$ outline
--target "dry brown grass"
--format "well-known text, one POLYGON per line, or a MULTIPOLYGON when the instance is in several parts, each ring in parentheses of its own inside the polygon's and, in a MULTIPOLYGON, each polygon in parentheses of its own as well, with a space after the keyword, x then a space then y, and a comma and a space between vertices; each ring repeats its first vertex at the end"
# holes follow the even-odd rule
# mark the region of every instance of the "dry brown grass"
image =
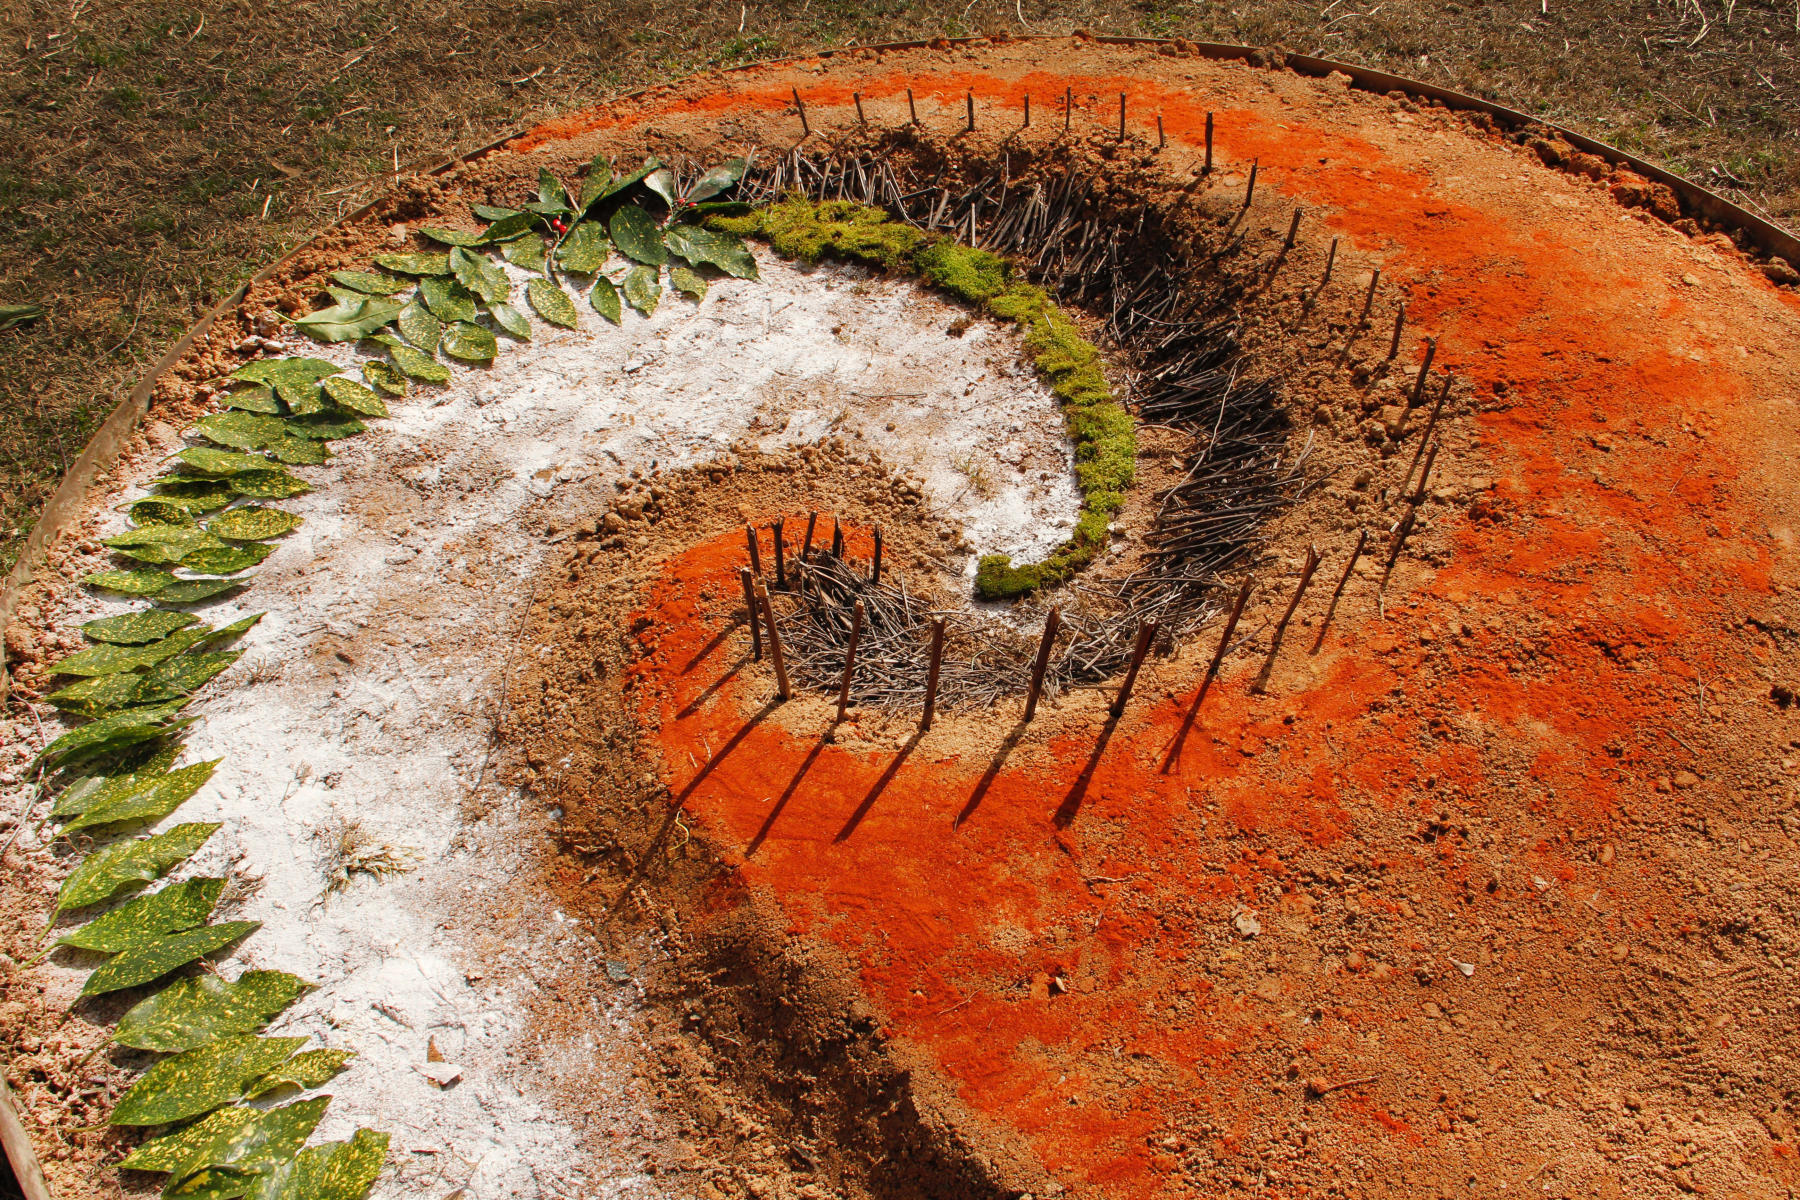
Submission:
POLYGON ((98 422, 156 355, 241 278, 357 202, 395 168, 486 142, 502 131, 636 83, 807 48, 981 30, 1063 32, 1076 28, 1276 45, 1379 66, 1523 107, 1659 160, 1792 224, 1799 214, 1800 0, 1324 0, 1224 6, 1205 0, 919 0, 800 0, 796 3, 478 0, 447 6, 410 0, 298 0, 292 3, 18 0, 0 9, 7 56, 0 83, 0 304, 35 301, 50 309, 46 320, 0 335, 0 566, 10 564, 42 500, 98 422))

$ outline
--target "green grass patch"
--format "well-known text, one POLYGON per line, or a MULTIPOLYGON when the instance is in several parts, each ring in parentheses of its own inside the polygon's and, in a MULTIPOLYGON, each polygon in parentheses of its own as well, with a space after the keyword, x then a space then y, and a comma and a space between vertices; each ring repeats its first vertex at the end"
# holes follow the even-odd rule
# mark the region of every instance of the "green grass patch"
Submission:
POLYGON ((985 555, 978 563, 976 592, 985 599, 1008 599, 1065 582, 1090 562, 1107 543, 1110 515, 1120 509, 1135 475, 1136 441, 1133 419, 1112 397, 1099 350, 1082 336, 1073 320, 1041 289, 1023 281, 1007 259, 892 220, 882 210, 844 201, 817 202, 791 196, 742 217, 713 217, 711 226, 741 235, 764 237, 778 253, 810 264, 831 257, 874 264, 894 272, 910 274, 995 317, 1014 321, 1024 329, 1026 352, 1063 407, 1067 428, 1076 447, 1076 479, 1084 501, 1073 536, 1051 555, 1038 563, 1016 564, 1006 555, 985 555))

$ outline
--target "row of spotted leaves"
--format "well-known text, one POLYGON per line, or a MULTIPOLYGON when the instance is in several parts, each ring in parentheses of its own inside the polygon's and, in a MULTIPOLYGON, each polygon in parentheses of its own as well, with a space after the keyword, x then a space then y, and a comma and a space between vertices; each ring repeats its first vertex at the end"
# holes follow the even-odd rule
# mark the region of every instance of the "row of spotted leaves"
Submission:
MULTIPOLYGON (((406 395, 410 381, 448 382, 445 358, 485 364, 497 354, 496 332, 528 339, 531 324, 510 302, 511 283, 490 252, 527 272, 526 301, 543 320, 572 328, 576 310, 564 286, 584 276, 589 305, 612 322, 622 320, 620 298, 648 316, 660 301, 664 270, 671 288, 700 298, 710 270, 753 279, 756 265, 743 241, 696 224, 706 213, 739 207, 716 199, 740 180, 746 164, 731 161, 686 184, 655 160, 622 177, 597 158, 576 190, 542 173, 536 200, 519 209, 477 207, 484 231, 423 230, 449 252, 378 255, 374 271, 335 271, 330 307, 295 320, 296 327, 323 341, 366 339, 383 353, 361 364, 362 383, 325 360, 297 357, 254 361, 236 371, 222 410, 196 422, 199 444, 182 450, 146 496, 127 506, 131 530, 105 542, 114 553, 139 565, 90 574, 88 585, 164 605, 189 605, 231 593, 302 519, 269 503, 310 489, 285 467, 327 462, 329 442, 364 431, 363 419, 387 416, 385 396, 406 395), (625 260, 616 278, 606 270, 615 246, 625 260)), ((164 1195, 213 1200, 353 1200, 367 1193, 386 1156, 387 1136, 364 1129, 345 1142, 305 1145, 331 1098, 321 1095, 273 1105, 282 1090, 319 1088, 347 1064, 348 1051, 304 1048, 306 1039, 260 1035, 309 985, 285 972, 252 970, 229 982, 214 972, 178 977, 125 1012, 113 1036, 118 1045, 165 1055, 122 1096, 110 1119, 115 1125, 167 1127, 122 1160, 124 1168, 167 1173, 164 1195)), ((220 825, 191 822, 143 837, 121 836, 169 817, 210 778, 220 759, 178 767, 188 697, 242 653, 229 648, 261 615, 214 630, 189 613, 155 607, 84 624, 91 646, 52 665, 53 675, 76 680, 47 697, 68 714, 92 719, 47 745, 38 762, 58 794, 50 816, 75 845, 110 838, 85 855, 59 888, 53 920, 94 909, 163 878, 197 852, 220 825)), ((111 956, 87 977, 84 998, 147 986, 242 940, 256 922, 210 921, 226 880, 190 878, 125 900, 55 940, 54 946, 111 956)))

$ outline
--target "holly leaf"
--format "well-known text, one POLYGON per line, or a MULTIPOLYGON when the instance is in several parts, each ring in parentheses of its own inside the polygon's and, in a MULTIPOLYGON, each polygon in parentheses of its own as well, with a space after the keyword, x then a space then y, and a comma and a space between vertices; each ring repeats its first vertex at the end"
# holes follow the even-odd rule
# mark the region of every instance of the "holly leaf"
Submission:
POLYGON ((594 274, 600 270, 610 254, 611 246, 606 233, 598 221, 583 221, 574 228, 562 242, 557 251, 557 260, 565 270, 583 274, 594 274))
POLYGON ((447 254, 426 252, 376 254, 373 260, 375 264, 388 270, 415 276, 442 276, 450 273, 447 254))
POLYGON ((430 240, 452 247, 467 247, 479 245, 483 239, 481 234, 435 227, 422 227, 417 231, 430 240))
POLYGON ((370 296, 358 303, 340 303, 291 320, 293 325, 317 340, 328 342, 352 341, 367 336, 393 321, 404 306, 400 302, 384 297, 370 296))
MULTIPOLYGON (((65 837, 86 828, 135 822, 157 821, 167 816, 193 795, 210 778, 222 758, 190 765, 147 780, 130 793, 87 808, 82 814, 60 831, 65 837)), ((169 661, 179 662, 185 655, 169 661)))
POLYGON ((241 450, 254 450, 285 436, 285 426, 278 417, 241 411, 227 411, 206 416, 196 422, 195 429, 201 436, 219 445, 241 450))
POLYGON ((391 363, 380 360, 369 360, 362 363, 361 369, 364 379, 371 387, 390 395, 403 396, 407 393, 409 386, 405 376, 391 363))
POLYGON ((262 541, 285 535, 301 525, 304 519, 296 515, 276 508, 260 506, 244 506, 230 509, 208 522, 206 529, 218 538, 236 541, 262 541))
POLYGON ((316 406, 317 383, 320 379, 340 373, 341 367, 324 360, 306 356, 252 361, 234 371, 231 378, 270 385, 295 413, 306 411, 309 404, 316 406))
POLYGON ((446 323, 458 321, 473 321, 476 313, 475 297, 461 283, 451 279, 429 278, 421 280, 419 293, 431 315, 446 323))
POLYGON ((527 287, 527 295, 532 308, 546 321, 565 328, 576 328, 578 321, 577 314, 574 304, 560 286, 548 279, 531 279, 527 287))
POLYGON ((140 1145, 118 1165, 123 1169, 169 1173, 169 1196, 179 1183, 197 1175, 223 1175, 241 1187, 297 1155, 319 1121, 331 1097, 319 1096, 267 1110, 238 1106, 217 1109, 199 1121, 140 1145))
POLYGON ((542 237, 521 237, 505 243, 502 249, 502 255, 508 262, 525 270, 542 273, 547 267, 547 244, 542 237))
POLYGON ((412 280, 379 273, 350 270, 335 270, 329 275, 332 280, 353 291, 371 295, 392 296, 414 285, 412 280))
POLYGON ((589 294, 590 306, 605 319, 616 325, 620 324, 622 317, 621 301, 617 287, 604 274, 595 278, 594 285, 589 294))
POLYGON ((622 253, 639 263, 651 266, 659 266, 668 261, 668 251, 664 248, 663 238, 652 218, 641 208, 633 204, 625 204, 615 210, 609 222, 609 230, 612 241, 622 253))
POLYGON ((118 1022, 114 1040, 120 1044, 139 1049, 171 1053, 187 1050, 223 1037, 257 1032, 311 986, 295 976, 278 971, 246 971, 233 983, 211 975, 177 981, 130 1009, 118 1022))
POLYGON ((624 275, 621 289, 627 302, 646 316, 652 315, 657 307, 661 294, 658 268, 635 263, 624 275))
MULTIPOLYGON (((503 302, 490 305, 489 312, 496 323, 509 335, 520 340, 529 340, 531 335, 531 327, 529 319, 512 305, 503 302)), ((531 283, 539 282, 534 279, 531 283)))
POLYGON ((136 897, 57 939, 56 945, 106 953, 119 953, 159 936, 191 929, 204 924, 211 914, 222 892, 225 881, 221 878, 205 877, 170 884, 153 893, 136 897))
POLYGON ((733 235, 689 225, 676 225, 667 230, 665 236, 669 249, 694 265, 709 264, 735 277, 755 280, 758 276, 755 260, 744 241, 733 235))
POLYGON ((250 1086, 248 1096, 257 1097, 287 1085, 303 1089, 321 1086, 343 1070, 355 1055, 353 1051, 330 1049, 315 1049, 295 1056, 275 1071, 250 1086))
POLYGON ((696 203, 707 200, 728 190, 740 182, 747 168, 747 161, 742 157, 731 159, 709 170, 698 179, 685 197, 689 202, 696 203))
POLYGON ((114 1125, 159 1125, 201 1115, 240 1099, 247 1085, 278 1067, 305 1042, 305 1038, 268 1038, 242 1036, 222 1038, 154 1064, 119 1100, 109 1120, 114 1125))
POLYGON ((491 362, 497 354, 498 344, 492 332, 470 322, 458 321, 447 328, 443 342, 443 348, 450 356, 466 361, 481 363, 491 362))
POLYGON ((100 995, 147 983, 220 949, 256 930, 261 922, 237 921, 201 927, 154 937, 121 953, 91 973, 80 992, 82 996, 100 995))
POLYGON ((390 414, 384 402, 372 389, 345 377, 339 376, 322 381, 322 388, 338 408, 349 411, 363 417, 384 418, 390 414))
POLYGON ((698 302, 704 298, 707 288, 706 281, 688 265, 679 262, 670 264, 669 277, 671 286, 680 292, 690 295, 698 302))
POLYGON ((140 645, 161 639, 176 631, 198 622, 199 618, 192 615, 158 610, 150 610, 90 621, 80 627, 85 636, 95 641, 119 645, 140 645))
MULTIPOLYGON (((221 826, 217 823, 190 823, 176 826, 167 832, 146 838, 117 842, 92 852, 66 877, 57 893, 55 912, 60 913, 106 900, 130 885, 152 882, 189 857, 221 826)), ((119 717, 140 717, 144 710, 119 717)), ((106 722, 102 721, 82 728, 90 730, 106 722)))

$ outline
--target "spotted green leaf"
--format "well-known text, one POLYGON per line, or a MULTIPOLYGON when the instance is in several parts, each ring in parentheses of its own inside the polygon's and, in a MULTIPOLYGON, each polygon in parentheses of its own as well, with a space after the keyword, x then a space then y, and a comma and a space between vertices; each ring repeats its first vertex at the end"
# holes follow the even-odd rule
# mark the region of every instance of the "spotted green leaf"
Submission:
POLYGON ((687 193, 686 200, 696 203, 710 199, 728 190, 741 180, 747 168, 747 161, 741 157, 731 159, 705 172, 687 193))
POLYGON ((217 444, 240 450, 255 450, 283 436, 286 430, 278 417, 241 411, 227 411, 206 416, 197 421, 195 428, 200 435, 217 444))
POLYGON ((209 521, 205 528, 217 537, 234 541, 261 541, 285 535, 301 525, 303 519, 296 515, 276 508, 260 506, 245 506, 230 509, 209 521))
POLYGON ((577 313, 573 303, 560 286, 548 279, 531 279, 527 286, 527 295, 532 307, 540 317, 553 324, 567 328, 575 328, 577 324, 577 313))
POLYGON ((520 237, 529 231, 539 219, 535 213, 519 211, 508 211, 503 215, 493 219, 493 223, 484 230, 481 239, 481 243, 492 244, 503 243, 520 237))
MULTIPOLYGON (((55 909, 58 913, 87 906, 108 899, 128 886, 153 881, 190 856, 221 826, 216 823, 188 823, 147 838, 117 842, 94 851, 81 861, 65 879, 58 891, 55 909)), ((120 717, 141 717, 142 710, 120 717)), ((97 722, 83 728, 89 731, 104 722, 97 722)))
POLYGON ((104 717, 60 736, 39 753, 35 763, 46 767, 64 766, 76 761, 120 753, 178 731, 193 723, 195 718, 169 720, 184 702, 138 708, 104 717))
POLYGON ((312 489, 309 484, 284 470, 272 469, 242 472, 228 477, 230 487, 233 493, 247 497, 263 499, 282 499, 304 494, 312 489))
POLYGON ((259 564, 271 553, 273 548, 261 542, 252 541, 245 544, 201 549, 183 556, 180 565, 190 570, 207 575, 229 575, 259 564))
POLYGON ((259 928, 260 922, 238 921, 206 926, 157 936, 122 952, 90 974, 81 991, 82 996, 99 995, 147 983, 236 941, 259 928))
POLYGON ((663 200, 666 206, 673 209, 676 202, 676 182, 673 172, 665 167, 653 171, 644 179, 645 186, 663 200))
POLYGON ((201 1115, 239 1099, 248 1084, 270 1072, 291 1056, 307 1039, 240 1036, 223 1038, 156 1063, 120 1098, 109 1120, 114 1125, 158 1125, 201 1115))
POLYGON ((612 180, 611 166, 603 156, 597 154, 590 163, 580 187, 578 201, 578 212, 585 212, 600 198, 612 180))
POLYGON ((487 221, 496 221, 518 214, 521 210, 515 208, 476 203, 470 206, 473 215, 479 219, 487 221))
POLYGON ((193 525, 194 516, 180 505, 153 496, 132 502, 126 510, 129 519, 135 526, 160 525, 193 525))
POLYGON ((468 291, 488 304, 504 301, 510 292, 510 281, 485 255, 458 247, 450 252, 451 265, 456 278, 468 291))
POLYGON ((275 1168, 252 1200, 363 1200, 379 1175, 388 1153, 389 1135, 359 1128, 349 1142, 333 1142, 304 1149, 289 1162, 275 1168))
POLYGON ((297 328, 318 340, 328 342, 352 341, 370 334, 393 321, 403 306, 400 302, 385 297, 369 296, 357 302, 342 302, 294 319, 290 322, 297 328))
POLYGON ((329 277, 344 287, 354 291, 372 295, 391 296, 413 286, 413 281, 380 273, 350 270, 334 270, 329 277))
POLYGON ((245 971, 234 983, 212 976, 179 980, 130 1009, 118 1022, 114 1041, 138 1049, 172 1053, 188 1050, 220 1037, 256 1033, 311 985, 292 975, 275 971, 245 971))
POLYGON ((223 396, 221 403, 228 409, 271 415, 278 415, 281 411, 281 405, 271 388, 261 383, 247 386, 234 387, 223 396))
POLYGON ((634 264, 627 271, 623 278, 621 290, 627 302, 646 316, 652 315, 657 307, 661 294, 658 268, 641 264, 634 264))
POLYGON ((415 276, 441 276, 451 273, 446 254, 428 252, 379 253, 373 257, 375 264, 387 270, 415 276))
POLYGON ((697 301, 703 299, 707 289, 707 283, 693 269, 685 264, 677 262, 670 265, 669 272, 670 285, 678 291, 690 295, 697 301))
POLYGON ((288 465, 322 465, 330 458, 330 452, 322 441, 293 437, 286 437, 265 446, 265 453, 277 462, 288 465))
POLYGON ((150 610, 90 621, 79 627, 90 640, 121 645, 139 645, 161 639, 178 630, 198 622, 198 618, 191 615, 155 610, 150 610))
POLYGON ((189 552, 221 545, 218 539, 198 526, 153 525, 139 528, 105 540, 104 544, 125 556, 152 563, 177 562, 189 552))
POLYGON ((660 266, 668 260, 668 253, 664 246, 663 238, 649 214, 635 204, 624 204, 614 211, 608 225, 611 240, 622 253, 639 263, 651 266, 660 266))
POLYGON ((59 795, 53 806, 51 816, 59 819, 68 815, 81 813, 92 807, 109 802, 113 798, 130 794, 142 784, 167 772, 182 752, 182 746, 175 744, 125 756, 138 761, 122 762, 112 775, 85 776, 75 781, 59 795))
POLYGON ((605 319, 616 325, 620 323, 622 318, 622 308, 618 290, 612 281, 603 275, 595 277, 593 289, 589 293, 590 306, 605 319))
POLYGON ((477 245, 481 242, 481 234, 438 227, 422 227, 417 231, 430 240, 452 247, 465 247, 477 245))
MULTIPOLYGON (((130 793, 87 808, 82 814, 63 828, 63 834, 68 835, 83 829, 132 822, 156 821, 166 817, 188 799, 210 778, 220 759, 189 765, 161 776, 148 779, 130 793)), ((176 663, 193 656, 181 656, 169 662, 176 663)))
POLYGON ((361 421, 342 413, 330 412, 286 419, 285 425, 292 437, 327 441, 347 437, 363 432, 366 427, 361 421))
POLYGON ((119 953, 143 944, 153 938, 194 928, 206 923, 222 893, 224 882, 223 878, 203 877, 170 884, 153 893, 136 897, 57 939, 56 945, 107 953, 119 953))
POLYGON ((160 651, 164 642, 160 641, 144 645, 127 645, 103 644, 88 647, 54 663, 49 670, 51 675, 102 676, 140 669, 180 650, 160 651))
POLYGON ((600 270, 609 256, 611 247, 606 232, 598 221, 582 221, 564 238, 557 252, 557 260, 564 270, 592 275, 600 270))
POLYGON ((91 573, 83 577, 83 582, 92 587, 126 595, 143 596, 153 595, 165 589, 175 578, 166 572, 146 570, 108 571, 91 573))
POLYGON ((164 588, 155 598, 156 602, 178 605, 198 603, 248 585, 248 578, 238 578, 178 580, 164 588))
POLYGON ((371 387, 390 395, 403 396, 407 393, 409 385, 403 373, 390 363, 380 360, 368 360, 363 363, 361 368, 364 379, 371 387))
POLYGON ((189 694, 226 669, 242 655, 242 650, 183 654, 170 659, 146 673, 138 695, 139 702, 163 701, 189 694))
MULTIPOLYGON (((397 326, 402 337, 428 355, 435 353, 441 336, 442 324, 426 307, 422 300, 416 298, 405 306, 397 319, 397 326)), ((440 281, 431 288, 432 294, 440 296, 440 303, 448 303, 449 281, 440 281)), ((421 296, 426 291, 422 285, 421 296)))
POLYGON ((225 626, 207 632, 195 642, 195 649, 217 648, 232 644, 257 624, 265 614, 258 612, 225 626))
MULTIPOLYGON (((419 294, 430 314, 441 322, 472 321, 476 313, 475 297, 459 282, 453 279, 429 278, 421 281, 419 294)), ((430 349, 422 345, 420 349, 430 349)))
POLYGON ((118 1165, 124 1169, 169 1173, 170 1193, 190 1177, 219 1175, 241 1187, 279 1164, 294 1158, 322 1117, 331 1097, 320 1096, 264 1111, 242 1105, 218 1109, 198 1122, 140 1145, 118 1165))
POLYGON ((337 407, 365 417, 388 417, 388 409, 380 397, 372 389, 345 377, 340 376, 323 381, 322 387, 337 407))
POLYGON ((246 364, 232 373, 232 378, 271 385, 294 412, 302 411, 307 404, 314 403, 318 380, 341 372, 339 366, 321 359, 308 357, 287 357, 279 359, 256 360, 246 364))
POLYGON ((525 270, 542 273, 545 269, 548 259, 546 242, 540 237, 528 236, 514 239, 503 246, 502 255, 510 263, 525 270))
POLYGON ((493 333, 486 329, 466 321, 459 321, 446 328, 443 344, 446 353, 461 360, 482 363, 491 362, 498 352, 498 345, 493 333))
POLYGON ((676 225, 667 230, 665 236, 669 249, 696 265, 709 264, 735 277, 755 280, 758 276, 754 258, 744 241, 734 235, 687 225, 676 225))
POLYGON ((274 1072, 251 1085, 248 1095, 260 1096, 282 1087, 291 1086, 304 1089, 321 1086, 343 1070, 355 1055, 349 1050, 317 1049, 304 1052, 289 1060, 274 1072))
POLYGON ((184 465, 184 469, 199 475, 223 477, 246 471, 267 470, 268 461, 254 454, 220 450, 204 447, 188 447, 178 452, 174 457, 184 465))
POLYGON ((411 378, 432 383, 445 383, 451 378, 448 368, 434 359, 428 354, 410 346, 396 345, 388 348, 398 370, 411 378))
POLYGON ((642 181, 663 164, 653 156, 646 159, 644 165, 630 174, 611 179, 601 189, 594 203, 603 202, 612 196, 621 194, 642 181))
POLYGON ((118 674, 85 678, 47 695, 45 699, 60 710, 90 717, 100 717, 136 702, 143 683, 142 675, 127 672, 118 674))
POLYGON ((156 492, 155 499, 177 506, 192 514, 204 513, 223 507, 231 502, 235 494, 229 485, 222 481, 209 479, 195 480, 165 476, 155 482, 156 492))
POLYGON ((531 327, 529 319, 517 309, 508 303, 500 302, 490 306, 489 312, 496 324, 509 335, 520 340, 529 340, 531 335, 531 327))

